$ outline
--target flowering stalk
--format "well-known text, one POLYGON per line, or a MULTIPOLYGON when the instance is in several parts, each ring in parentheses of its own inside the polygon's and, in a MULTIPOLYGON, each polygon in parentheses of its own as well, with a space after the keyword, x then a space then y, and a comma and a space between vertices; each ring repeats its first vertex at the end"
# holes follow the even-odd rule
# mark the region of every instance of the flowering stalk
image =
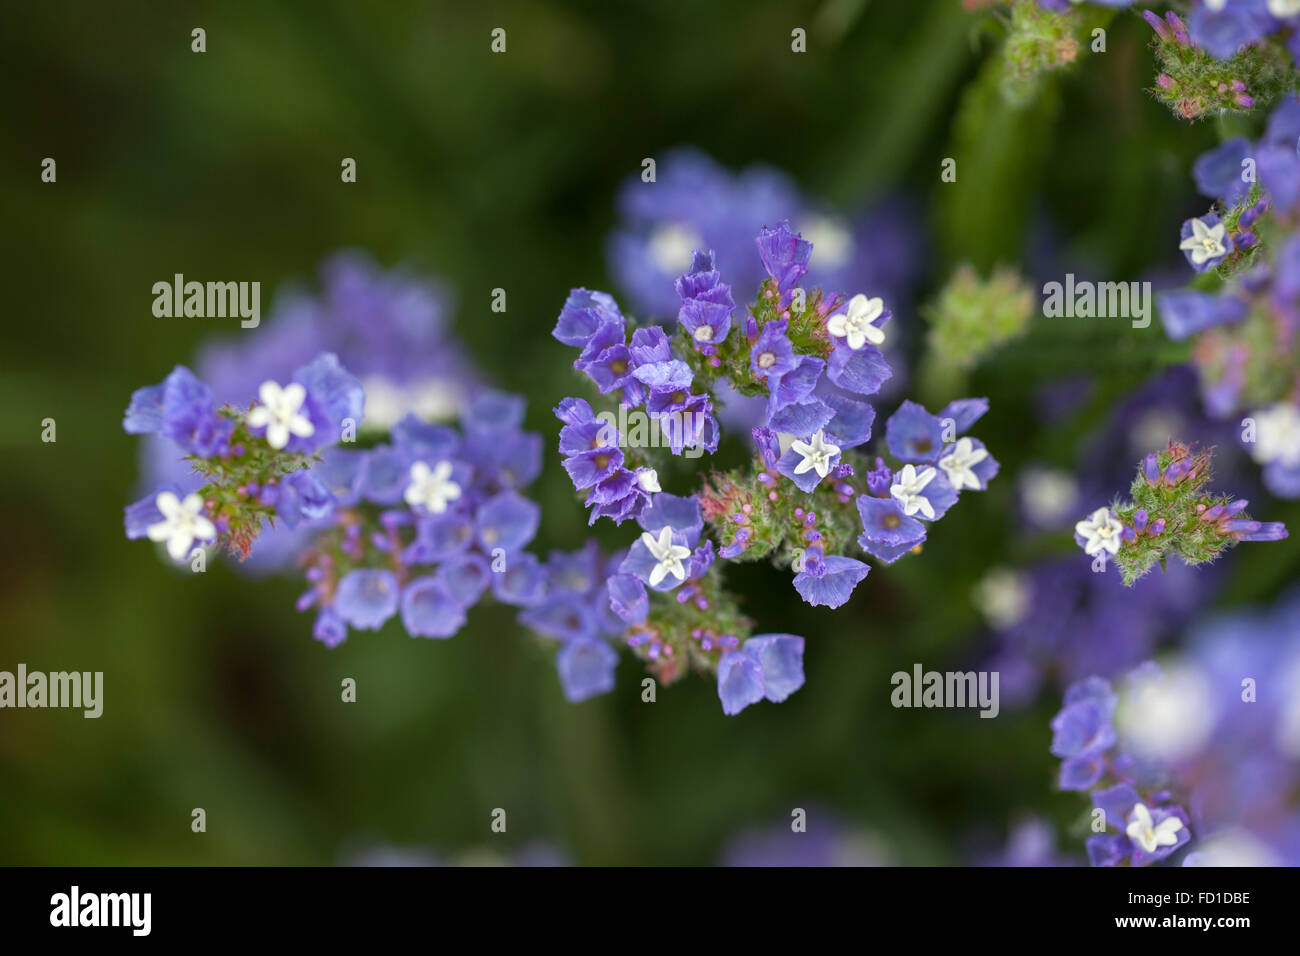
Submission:
POLYGON ((1075 526, 1075 539, 1088 555, 1097 555, 1104 564, 1107 555, 1112 555, 1129 587, 1158 563, 1163 569, 1170 553, 1191 567, 1211 561, 1241 541, 1275 541, 1287 537, 1287 529, 1280 522, 1257 522, 1244 513, 1248 501, 1205 491, 1211 477, 1211 450, 1199 450, 1173 441, 1164 452, 1147 454, 1131 487, 1129 501, 1098 509, 1075 526))
POLYGON ((636 521, 642 530, 608 583, 610 606, 628 627, 624 639, 663 680, 674 680, 687 666, 716 675, 724 711, 731 714, 760 699, 782 700, 802 683, 802 638, 786 635, 748 637, 750 625, 722 586, 715 561, 768 558, 793 570, 793 586, 807 604, 834 608, 843 605, 871 568, 847 552, 865 552, 888 564, 922 544, 928 523, 942 517, 962 489, 983 490, 999 465, 977 439, 957 437, 987 410, 987 401, 972 398, 952 403, 937 416, 907 401, 887 423, 885 444, 904 465, 898 472, 853 450, 869 441, 876 411, 864 398, 876 393, 893 372, 880 350, 891 315, 880 298, 801 289, 813 246, 786 223, 761 230, 755 243, 766 274, 754 302, 741 313, 710 252, 694 251, 690 269, 675 282, 680 306, 674 335, 657 325, 634 326, 607 293, 573 289, 557 321, 553 337, 580 351, 574 364, 617 409, 597 412, 587 400, 570 396, 556 406, 564 466, 595 520, 636 521), (697 492, 683 498, 661 490, 659 475, 667 454, 688 459, 716 451, 720 437, 717 411, 721 393, 751 399, 762 408, 760 424, 750 430, 757 452, 748 466, 701 476, 697 492), (646 443, 644 423, 668 441, 646 443))
MULTIPOLYGON (((1085 843, 1092 866, 1145 866, 1165 860, 1191 840, 1190 817, 1162 781, 1152 782, 1151 769, 1125 750, 1113 721, 1119 700, 1106 679, 1091 677, 1073 684, 1066 692, 1063 709, 1053 718, 1051 752, 1062 760, 1058 781, 1061 790, 1090 791, 1094 808, 1092 834, 1085 843)), ((1134 672, 1150 680, 1149 672, 1155 665, 1148 664, 1134 672)))
POLYGON ((320 517, 329 508, 329 493, 309 469, 321 460, 316 453, 340 440, 346 427, 354 430, 362 416, 363 398, 361 387, 332 354, 326 353, 297 370, 287 387, 270 380, 262 384, 258 399, 245 409, 215 403, 210 388, 183 366, 178 366, 162 383, 135 391, 122 425, 129 434, 161 434, 189 453, 184 458, 205 481, 200 489, 181 498, 177 487, 167 484, 125 510, 127 537, 165 541, 169 555, 177 562, 189 558, 195 544, 219 543, 241 559, 247 556, 265 520, 270 525, 278 517, 291 527, 304 518, 320 517))
POLYGON ((1149 10, 1142 13, 1155 34, 1152 44, 1160 69, 1150 92, 1177 116, 1192 121, 1205 117, 1250 110, 1296 88, 1298 78, 1292 54, 1284 45, 1280 36, 1265 35, 1276 21, 1261 10, 1263 3, 1220 4, 1217 13, 1204 3, 1194 11, 1190 27, 1172 10, 1163 19, 1149 10))

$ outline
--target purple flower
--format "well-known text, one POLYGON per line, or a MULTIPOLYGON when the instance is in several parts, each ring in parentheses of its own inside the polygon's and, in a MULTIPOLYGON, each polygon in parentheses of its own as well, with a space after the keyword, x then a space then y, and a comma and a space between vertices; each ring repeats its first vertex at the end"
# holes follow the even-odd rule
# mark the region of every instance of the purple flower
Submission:
POLYGON ((1061 758, 1094 757, 1100 755, 1116 743, 1116 735, 1112 720, 1117 702, 1108 682, 1100 678, 1092 677, 1074 684, 1066 691, 1064 708, 1052 719, 1053 739, 1050 748, 1051 753, 1061 758))
POLYGON ((313 473, 306 471, 298 471, 286 477, 280 484, 280 493, 275 506, 276 513, 291 530, 303 520, 317 520, 331 513, 335 505, 334 497, 324 483, 313 473))
POLYGON ((804 638, 786 634, 764 634, 748 638, 742 647, 742 652, 756 658, 759 662, 763 677, 764 698, 776 703, 782 702, 804 685, 803 658, 804 638))
POLYGON ((446 582, 433 576, 415 578, 406 587, 401 596, 401 615, 404 627, 412 637, 448 638, 454 635, 466 621, 465 605, 455 597, 446 582))
POLYGON ((614 299, 606 293, 579 288, 571 291, 559 316, 553 335, 558 341, 571 346, 585 348, 596 333, 607 324, 616 325, 621 335, 624 325, 624 319, 614 299))
POLYGON ((541 602, 521 613, 519 620, 528 627, 546 636, 565 641, 597 636, 597 624, 593 614, 591 601, 583 594, 556 589, 548 589, 548 593, 541 602))
POLYGON ((622 468, 624 457, 622 450, 613 446, 592 449, 570 457, 562 463, 577 490, 583 490, 613 476, 622 468))
POLYGON ((763 266, 769 276, 776 281, 779 291, 784 293, 795 287, 807 271, 813 245, 791 229, 788 221, 781 221, 775 229, 764 227, 755 240, 763 266))
POLYGON ((731 716, 763 698, 765 690, 762 666, 756 654, 749 654, 739 650, 731 650, 723 653, 719 659, 717 672, 718 692, 724 714, 731 716))
POLYGON ((795 588, 806 603, 813 606, 839 607, 848 601, 856 584, 867 576, 870 567, 861 561, 843 556, 829 555, 824 558, 824 567, 818 575, 807 569, 796 575, 793 582, 795 588))
POLYGON ((323 643, 327 648, 333 648, 345 641, 347 636, 347 626, 341 617, 330 608, 321 608, 318 613, 313 625, 313 638, 323 643))
POLYGON ((768 376, 769 400, 767 406, 768 419, 792 403, 799 402, 811 395, 818 382, 825 367, 825 361, 812 356, 799 356, 795 366, 781 376, 768 376))
POLYGON ((538 505, 513 491, 504 491, 485 501, 476 511, 476 521, 479 539, 485 549, 490 552, 498 548, 504 549, 507 554, 515 552, 529 543, 536 533, 540 519, 540 509, 538 505))
POLYGON ((835 394, 828 394, 821 400, 834 411, 832 418, 825 425, 825 431, 831 442, 842 449, 856 447, 864 444, 870 439, 876 411, 870 404, 835 394))
POLYGON ((159 433, 177 443, 189 453, 203 457, 215 457, 228 451, 228 441, 234 423, 218 414, 211 389, 197 378, 187 367, 178 365, 159 385, 140 389, 133 394, 123 422, 124 430, 131 434, 159 433))
POLYGON ((619 656, 605 641, 583 638, 579 638, 565 643, 557 653, 556 664, 565 696, 569 702, 574 703, 611 691, 615 683, 614 673, 619 656))
POLYGON ((1223 324, 1240 321, 1246 316, 1248 309, 1245 301, 1229 295, 1217 295, 1190 290, 1182 290, 1157 294, 1157 306, 1167 334, 1174 340, 1181 340, 1205 330, 1223 324))
POLYGON ((522 607, 535 606, 543 600, 546 592, 546 570, 536 556, 526 552, 508 557, 504 570, 492 574, 492 590, 495 597, 504 603, 522 607))
POLYGON ((797 363, 792 345, 785 334, 789 323, 784 319, 768 322, 752 346, 750 356, 750 369, 756 375, 768 379, 769 383, 775 378, 779 378, 794 369, 797 363))
POLYGON ((869 344, 855 351, 846 347, 836 347, 831 353, 826 377, 836 385, 850 392, 866 396, 878 393, 886 381, 892 377, 892 370, 876 346, 869 344))
POLYGON ((1268 13, 1265 0, 1232 0, 1216 11, 1203 1, 1191 11, 1187 24, 1190 37, 1196 45, 1204 48, 1218 59, 1231 59, 1241 47, 1261 39, 1276 27, 1276 23, 1268 13))
POLYGON ((341 618, 354 628, 362 630, 377 630, 398 611, 399 589, 397 578, 389 571, 373 569, 358 569, 346 573, 339 582, 335 596, 334 607, 341 618))
POLYGON ((940 418, 929 413, 923 406, 909 400, 903 402, 898 409, 886 422, 886 443, 890 453, 903 462, 919 464, 931 464, 936 463, 944 445, 943 427, 940 418))
POLYGON ((339 364, 338 357, 331 353, 321 353, 312 362, 295 370, 292 380, 304 386, 307 393, 301 409, 314 427, 314 433, 308 437, 293 435, 286 447, 293 451, 313 452, 341 441, 345 423, 350 422, 353 428, 359 427, 363 419, 365 395, 360 382, 339 364))
POLYGON ((803 662, 804 638, 787 634, 765 634, 751 637, 737 650, 723 652, 718 665, 718 692, 725 715, 734 715, 749 705, 765 698, 776 703, 781 703, 804 684, 803 662))
POLYGON ((1279 145, 1262 145, 1258 148, 1256 156, 1258 180, 1261 186, 1271 199, 1274 207, 1279 210, 1293 210, 1300 205, 1300 156, 1297 152, 1297 143, 1279 145))
POLYGON ((632 625, 639 625, 644 623, 647 617, 649 606, 649 599, 644 585, 639 578, 628 574, 618 574, 608 580, 608 590, 611 609, 625 622, 632 625))
POLYGON ((468 608, 474 605, 488 587, 493 574, 486 559, 481 555, 473 551, 463 553, 445 561, 439 566, 434 575, 435 579, 443 585, 449 596, 464 608, 468 608))
POLYGON ((322 462, 311 471, 321 481, 340 507, 352 507, 361 500, 368 463, 368 454, 363 451, 335 448, 324 454, 322 462))
POLYGON ((1198 190, 1207 197, 1222 200, 1226 207, 1231 208, 1249 193, 1250 187, 1243 179, 1243 162, 1254 154, 1251 144, 1245 137, 1233 137, 1215 148, 1200 155, 1193 165, 1193 174, 1198 190))
POLYGON ((905 514, 901 505, 896 499, 862 495, 857 498, 857 505, 865 531, 858 538, 859 545, 868 553, 887 564, 891 564, 926 539, 926 527, 922 522, 905 514))
POLYGON ((677 317, 697 348, 716 346, 727 337, 731 325, 731 314, 735 306, 730 286, 720 281, 720 274, 714 265, 712 250, 706 253, 696 251, 694 255, 690 271, 678 279, 675 286, 682 303, 677 317))

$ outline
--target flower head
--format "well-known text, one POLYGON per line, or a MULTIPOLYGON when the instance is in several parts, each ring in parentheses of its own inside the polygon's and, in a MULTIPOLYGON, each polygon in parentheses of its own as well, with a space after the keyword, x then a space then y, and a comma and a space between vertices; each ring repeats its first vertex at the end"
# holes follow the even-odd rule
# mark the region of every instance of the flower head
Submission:
POLYGON ((268 444, 275 449, 284 449, 289 442, 291 435, 307 438, 315 434, 315 426, 301 411, 307 395, 306 388, 295 381, 284 387, 273 381, 268 380, 259 387, 260 405, 255 405, 248 413, 248 424, 255 429, 264 428, 268 444))
POLYGON ((167 551, 173 560, 181 561, 188 556, 194 543, 214 539, 217 533, 214 525, 204 514, 204 501, 200 494, 193 493, 180 500, 171 491, 162 491, 156 497, 154 503, 163 520, 148 526, 147 535, 151 541, 166 542, 167 551))
POLYGON ((879 298, 868 298, 862 294, 856 294, 849 302, 845 311, 834 314, 827 320, 827 329, 831 335, 845 340, 850 349, 857 351, 868 343, 877 346, 883 344, 885 337, 884 330, 873 324, 884 312, 883 300, 879 298))

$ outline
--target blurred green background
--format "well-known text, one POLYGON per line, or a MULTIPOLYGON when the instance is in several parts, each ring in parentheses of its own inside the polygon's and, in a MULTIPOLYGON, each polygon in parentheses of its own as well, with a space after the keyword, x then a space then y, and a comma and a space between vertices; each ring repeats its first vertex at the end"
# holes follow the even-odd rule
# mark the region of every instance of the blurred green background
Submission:
MULTIPOLYGON (((969 663, 982 628, 968 595, 989 562, 1019 555, 1010 515, 1014 469, 1029 456, 1068 465, 1089 417, 1051 433, 1034 431, 1033 387, 1071 370, 1097 372, 1104 400, 1177 355, 1154 326, 1140 339, 1091 330, 1037 330, 972 384, 994 404, 979 432, 1003 463, 1003 478, 953 511, 918 559, 875 571, 838 613, 801 605, 782 571, 746 566, 732 578, 763 630, 805 634, 807 686, 787 702, 724 718, 710 682, 689 678, 642 704, 639 666, 625 656, 615 693, 574 707, 563 701, 548 649, 515 626, 511 609, 481 605, 454 641, 408 640, 396 622, 327 652, 293 608, 299 581, 247 579, 220 563, 203 575, 175 573, 122 533, 121 510, 136 489, 139 443, 119 426, 131 390, 159 380, 210 334, 239 335, 234 321, 153 318, 151 284, 174 273, 261 280, 264 317, 276 287, 313 278, 324 256, 350 246, 446 279, 460 297, 454 328, 488 378, 529 398, 528 426, 546 433, 546 468, 534 492, 546 515, 535 550, 579 547, 588 529, 554 451, 553 403, 572 391, 571 352, 548 336, 569 287, 613 288, 602 258, 618 184, 667 147, 693 143, 734 169, 759 160, 789 171, 807 192, 843 209, 901 189, 915 194, 929 239, 927 296, 963 260, 982 268, 1021 261, 1038 222, 1051 221, 1062 249, 1128 277, 1168 261, 1178 220, 1197 207, 1187 169, 1217 131, 1177 123, 1141 91, 1151 78, 1146 25, 1129 13, 1114 20, 1107 52, 1048 82, 1028 106, 1013 109, 991 93, 988 31, 956 1, 361 3, 6 3, 0 49, 7 104, 0 122, 6 313, 0 357, 0 492, 10 504, 0 558, 0 669, 104 671, 104 717, 86 721, 78 711, 0 711, 0 864, 329 864, 367 846, 420 847, 444 856, 511 852, 540 839, 580 863, 712 863, 739 829, 788 821, 792 807, 830 807, 855 830, 877 835, 897 863, 959 863, 979 836, 998 844, 1017 813, 1039 812, 1065 827, 1081 809, 1074 796, 1055 793, 1047 724, 1057 699, 989 721, 966 712, 892 710, 890 673, 969 663), (507 317, 488 310, 493 287, 510 290, 507 317), (357 158, 358 183, 339 182, 341 157, 357 158), (489 31, 507 28, 508 53, 490 54, 489 31), (958 183, 940 183, 940 160, 958 158, 958 183), (790 53, 792 28, 807 29, 809 53, 790 53), (58 183, 40 183, 40 161, 57 158, 58 183), (342 678, 356 678, 358 703, 339 702, 342 678), (193 27, 207 29, 207 53, 189 52, 193 27), (57 444, 39 441, 44 417, 57 419, 57 444), (495 807, 508 810, 508 833, 489 830, 495 807), (207 833, 190 832, 194 807, 207 810, 207 833)), ((1267 597, 1297 568, 1289 543, 1234 567, 1234 599, 1267 597)))

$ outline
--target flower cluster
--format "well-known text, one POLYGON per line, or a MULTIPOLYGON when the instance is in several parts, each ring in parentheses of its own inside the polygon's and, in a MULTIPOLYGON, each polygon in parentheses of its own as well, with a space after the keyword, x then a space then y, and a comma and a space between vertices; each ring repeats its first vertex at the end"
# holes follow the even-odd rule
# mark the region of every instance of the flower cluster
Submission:
POLYGON ((890 199, 848 219, 820 206, 802 194, 797 184, 781 171, 756 164, 734 173, 696 149, 672 149, 659 159, 652 183, 634 175, 622 187, 618 201, 620 222, 607 243, 610 271, 638 314, 668 320, 680 308, 672 281, 691 264, 693 249, 713 249, 715 264, 737 288, 755 288, 765 275, 753 255, 753 236, 764 224, 785 219, 802 223, 805 236, 819 248, 814 282, 832 288, 870 288, 891 301, 904 297, 917 277, 921 262, 920 231, 906 201, 890 199))
POLYGON ((1065 791, 1092 791, 1094 832, 1086 844, 1093 865, 1141 865, 1170 857, 1186 844, 1182 865, 1295 865, 1300 855, 1295 836, 1300 819, 1295 797, 1300 777, 1300 595, 1294 591, 1272 607, 1204 618, 1188 637, 1185 649, 1158 666, 1148 662, 1135 668, 1115 685, 1095 676, 1080 681, 1067 690, 1063 709, 1053 718, 1051 752, 1062 759, 1058 786, 1065 791))
POLYGON ((1195 271, 1209 274, 1192 288, 1162 293, 1157 300, 1166 332, 1172 339, 1193 339, 1193 360, 1201 376, 1203 399, 1213 415, 1224 418, 1245 411, 1241 440, 1264 469, 1265 485, 1279 497, 1300 498, 1300 322, 1300 97, 1286 97, 1271 114, 1265 133, 1255 142, 1237 136, 1199 157, 1193 171, 1199 192, 1216 200, 1211 212, 1183 223, 1181 248, 1195 271))
POLYGON ((316 608, 315 636, 331 647, 343 641, 349 627, 375 631, 397 614, 411 637, 451 638, 465 622, 466 612, 488 592, 504 603, 525 608, 537 603, 544 593, 545 575, 537 559, 523 550, 533 539, 540 521, 540 507, 519 493, 540 471, 540 437, 520 430, 524 409, 522 399, 486 390, 471 400, 461 418, 461 431, 408 416, 393 427, 390 441, 334 457, 322 478, 333 498, 332 519, 299 557, 311 587, 299 600, 299 609, 316 608))
POLYGON ((343 643, 350 629, 375 630, 396 617, 411 636, 447 638, 459 631, 471 606, 488 597, 519 608, 520 621, 547 642, 559 641, 556 663, 564 695, 574 701, 611 690, 617 657, 610 643, 625 627, 608 606, 606 583, 624 557, 603 558, 594 542, 573 555, 554 551, 545 562, 524 549, 538 529, 539 507, 522 494, 541 469, 541 437, 522 429, 523 399, 483 388, 443 327, 444 296, 435 283, 400 272, 383 272, 357 255, 343 255, 327 263, 323 296, 285 298, 270 321, 235 341, 209 345, 199 360, 203 381, 185 367, 133 395, 123 426, 153 444, 145 461, 153 477, 151 494, 126 509, 126 534, 163 542, 174 561, 193 556, 195 544, 222 543, 248 565, 301 567, 309 584, 297 607, 315 613, 313 635, 330 648, 343 643), (301 357, 314 344, 347 349, 349 372, 330 354, 301 357), (460 428, 429 422, 458 411, 460 428))
POLYGON ((1276 541, 1287 537, 1287 529, 1281 523, 1253 521, 1245 512, 1248 501, 1208 492, 1212 453, 1171 441, 1166 451, 1146 455, 1130 488, 1131 501, 1099 508, 1075 525, 1075 541, 1104 568, 1108 555, 1113 557, 1127 586, 1132 584, 1158 563, 1163 566, 1171 553, 1192 567, 1212 560, 1241 541, 1276 541))
POLYGON ((984 490, 999 466, 980 441, 963 434, 989 407, 983 399, 956 400, 936 415, 908 401, 887 422, 885 444, 902 467, 858 457, 854 450, 870 440, 876 412, 868 401, 893 374, 880 349, 892 316, 881 298, 802 289, 813 246, 785 222, 759 231, 755 244, 765 275, 753 305, 740 309, 711 252, 694 250, 689 269, 676 279, 677 330, 630 322, 609 294, 577 288, 569 295, 552 334, 580 352, 573 366, 591 382, 592 400, 618 403, 598 412, 586 398, 569 397, 556 406, 564 466, 595 520, 635 521, 642 530, 608 584, 610 605, 627 626, 626 641, 662 680, 672 681, 688 668, 716 674, 725 712, 732 713, 760 699, 782 700, 802 682, 802 639, 788 635, 749 636, 749 624, 722 586, 717 561, 769 558, 792 569, 794 589, 810 606, 840 607, 871 568, 848 552, 858 549, 887 564, 920 547, 930 523, 942 517, 963 490, 984 490), (715 411, 722 388, 762 403, 762 421, 751 433, 757 453, 748 466, 706 475, 694 495, 682 497, 661 490, 660 475, 666 463, 655 451, 689 459, 717 451, 721 434, 715 411))
POLYGON ((286 385, 270 380, 261 384, 257 398, 246 407, 216 403, 211 389, 184 366, 178 366, 160 384, 135 391, 122 423, 128 434, 157 434, 178 445, 203 484, 182 497, 180 487, 168 483, 126 509, 127 537, 164 542, 173 561, 187 560, 196 544, 220 543, 242 558, 247 555, 264 522, 278 518, 291 527, 303 518, 319 518, 331 508, 331 494, 310 467, 321 460, 316 453, 354 434, 362 418, 364 396, 359 382, 339 364, 336 355, 325 353, 295 371, 286 385))
MULTIPOLYGON (((1185 633, 1188 623, 1202 618, 1219 593, 1224 564, 1190 567, 1178 562, 1145 579, 1142 588, 1126 588, 1120 575, 1096 573, 1075 555, 1056 555, 1053 545, 1062 532, 1073 527, 1083 502, 1106 500, 1115 487, 1126 485, 1132 479, 1131 462, 1178 434, 1196 434, 1217 445, 1215 463, 1221 482, 1236 483, 1245 464, 1233 443, 1235 427, 1206 418, 1196 390, 1196 372, 1182 364, 1165 371, 1112 405, 1101 427, 1081 435, 1064 467, 1042 463, 1020 470, 1019 494, 1025 544, 1030 552, 1054 551, 1045 558, 988 569, 971 592, 974 604, 989 622, 994 648, 985 668, 1000 672, 1003 709, 1029 704, 1046 684, 1058 689, 1089 676, 1116 677, 1152 655, 1159 643, 1185 633)), ((1071 427, 1053 411, 1053 401, 1038 402, 1043 422, 1058 430, 1071 427)))
MULTIPOLYGON (((1091 791, 1094 833, 1085 843, 1089 859, 1093 866, 1146 866, 1166 859, 1190 841, 1190 817, 1165 786, 1166 781, 1155 779, 1154 771, 1122 746, 1114 721, 1119 698, 1108 681, 1093 676, 1070 686, 1066 693, 1062 710, 1052 720, 1051 754, 1063 759, 1057 783, 1062 790, 1091 791)), ((1153 664, 1147 664, 1135 671, 1135 681, 1152 679, 1153 664)))
POLYGON ((1198 0, 1186 22, 1171 10, 1163 19, 1149 10, 1142 14, 1155 32, 1154 48, 1160 69, 1151 93, 1179 117, 1192 120, 1232 111, 1246 111, 1295 88, 1297 79, 1296 61, 1300 59, 1300 4, 1290 0, 1198 0))

